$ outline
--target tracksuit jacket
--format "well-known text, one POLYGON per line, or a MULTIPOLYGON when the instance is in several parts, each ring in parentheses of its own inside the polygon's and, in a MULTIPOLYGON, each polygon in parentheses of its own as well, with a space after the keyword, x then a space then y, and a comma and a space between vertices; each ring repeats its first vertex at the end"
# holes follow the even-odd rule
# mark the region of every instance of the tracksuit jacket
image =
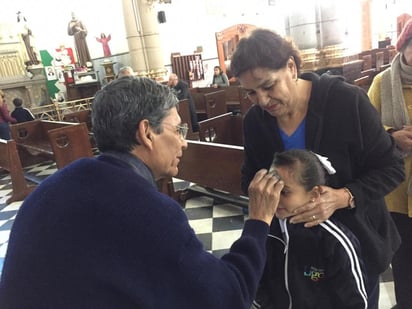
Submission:
POLYGON ((365 288, 364 262, 359 258, 359 242, 350 230, 340 223, 328 220, 313 228, 306 228, 301 224, 289 224, 287 220, 273 220, 267 242, 267 250, 268 256, 265 269, 254 304, 254 308, 269 309, 286 308, 313 309, 329 309, 333 308, 352 309, 367 309, 367 296, 365 288))

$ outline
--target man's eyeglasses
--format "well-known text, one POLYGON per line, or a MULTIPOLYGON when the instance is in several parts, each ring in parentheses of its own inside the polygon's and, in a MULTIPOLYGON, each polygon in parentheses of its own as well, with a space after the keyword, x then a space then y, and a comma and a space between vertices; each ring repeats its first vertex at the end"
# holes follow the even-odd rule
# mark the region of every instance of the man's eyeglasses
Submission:
POLYGON ((174 125, 166 123, 163 123, 163 125, 165 125, 174 126, 175 128, 177 133, 185 140, 188 132, 188 125, 187 123, 183 123, 179 125, 174 125))

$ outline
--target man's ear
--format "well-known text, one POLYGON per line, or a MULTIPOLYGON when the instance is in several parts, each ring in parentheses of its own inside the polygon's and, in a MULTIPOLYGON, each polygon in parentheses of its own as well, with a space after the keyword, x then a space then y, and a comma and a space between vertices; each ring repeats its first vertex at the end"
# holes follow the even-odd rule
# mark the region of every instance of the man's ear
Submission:
POLYGON ((147 147, 151 149, 153 148, 153 140, 155 136, 155 135, 147 119, 145 119, 140 122, 136 131, 136 139, 140 145, 147 147))

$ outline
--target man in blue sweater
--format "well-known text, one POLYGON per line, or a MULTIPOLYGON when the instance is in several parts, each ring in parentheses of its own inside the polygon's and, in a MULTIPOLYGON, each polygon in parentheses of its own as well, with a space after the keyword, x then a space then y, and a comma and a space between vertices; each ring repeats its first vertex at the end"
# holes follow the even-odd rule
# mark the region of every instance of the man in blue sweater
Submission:
POLYGON ((232 246, 229 253, 219 259, 204 250, 189 223, 180 205, 157 189, 155 181, 163 177, 177 176, 179 161, 187 144, 185 137, 188 128, 181 121, 177 111, 178 99, 168 87, 147 78, 123 78, 114 81, 98 92, 93 103, 92 120, 96 141, 102 154, 96 158, 80 159, 49 177, 25 200, 18 213, 12 229, 0 284, 0 309, 15 308, 150 308, 233 309, 250 308, 265 262, 265 245, 270 223, 276 210, 283 183, 265 170, 258 171, 249 188, 249 218, 245 223, 242 235, 232 246))

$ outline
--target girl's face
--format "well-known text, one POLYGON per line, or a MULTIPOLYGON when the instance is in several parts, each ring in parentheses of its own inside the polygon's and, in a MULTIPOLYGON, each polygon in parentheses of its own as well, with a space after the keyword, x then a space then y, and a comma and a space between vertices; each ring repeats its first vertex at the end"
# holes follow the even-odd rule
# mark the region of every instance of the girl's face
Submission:
POLYGON ((214 68, 214 75, 219 75, 220 73, 220 69, 218 68, 214 68))
POLYGON ((317 197, 318 187, 314 187, 311 191, 307 192, 303 186, 296 180, 291 169, 287 166, 274 168, 280 177, 284 182, 284 187, 281 193, 279 204, 276 214, 277 218, 284 219, 295 214, 292 212, 296 209, 313 200, 317 197))

